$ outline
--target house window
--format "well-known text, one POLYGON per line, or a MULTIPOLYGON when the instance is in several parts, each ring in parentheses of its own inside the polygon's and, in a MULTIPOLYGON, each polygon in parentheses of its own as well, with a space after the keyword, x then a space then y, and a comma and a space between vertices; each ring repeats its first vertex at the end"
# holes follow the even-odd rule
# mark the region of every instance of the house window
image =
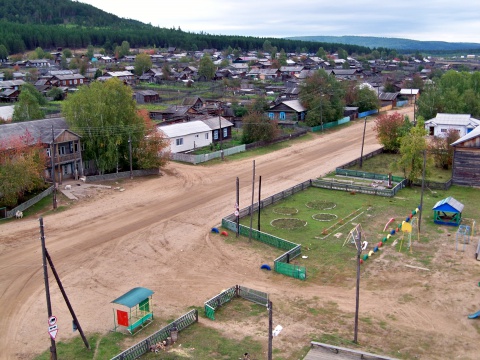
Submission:
POLYGON ((273 120, 274 118, 274 113, 270 113, 272 112, 268 113, 268 115, 269 119, 273 120))
POLYGON ((65 155, 66 151, 65 146, 60 146, 58 151, 59 155, 65 155))
POLYGON ((223 136, 222 134, 223 138, 227 138, 228 136, 228 128, 224 128, 223 131, 223 136))
POLYGON ((183 138, 177 138, 176 141, 176 146, 180 146, 183 145, 183 138))
POLYGON ((78 152, 78 143, 74 143, 74 151, 75 153, 78 152))
POLYGON ((209 138, 209 134, 207 133, 205 133, 205 139, 208 140, 209 138))
POLYGON ((285 120, 286 119, 286 115, 285 112, 280 112, 280 118, 279 116, 280 120, 285 120))
POLYGON ((51 156, 51 152, 50 148, 47 148, 46 151, 47 157, 50 157, 51 156))
POLYGON ((218 140, 219 136, 219 131, 217 130, 216 129, 213 133, 213 140, 218 140))
POLYGON ((73 142, 70 142, 69 145, 69 153, 73 153, 73 142))
POLYGON ((447 129, 443 128, 441 130, 442 133, 446 133, 447 131, 447 129))

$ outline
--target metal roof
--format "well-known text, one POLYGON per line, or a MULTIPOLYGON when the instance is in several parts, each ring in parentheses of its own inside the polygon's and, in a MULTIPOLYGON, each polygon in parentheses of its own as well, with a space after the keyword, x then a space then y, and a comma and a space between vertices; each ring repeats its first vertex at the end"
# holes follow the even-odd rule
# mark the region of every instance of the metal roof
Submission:
POLYGON ((436 117, 424 122, 426 126, 427 124, 444 125, 448 125, 467 126, 476 127, 480 125, 480 121, 474 118, 472 118, 470 114, 457 114, 437 113, 436 117))
POLYGON ((400 95, 417 95, 419 93, 419 89, 400 89, 400 95))
POLYGON ((112 301, 112 303, 123 305, 129 308, 131 308, 135 306, 151 296, 151 295, 155 293, 151 290, 143 287, 138 287, 132 289, 118 298, 112 301))
POLYGON ((37 120, 14 123, 11 123, 0 125, 0 140, 8 141, 9 138, 19 136, 24 136, 27 130, 35 141, 39 141, 45 144, 50 144, 52 141, 52 125, 54 130, 54 137, 56 138, 67 129, 68 131, 68 126, 64 118, 51 118, 49 119, 37 120))
POLYGON ((451 212, 457 212, 461 213, 463 211, 464 205, 450 196, 442 200, 438 201, 432 209, 433 210, 437 210, 451 212))
POLYGON ((202 121, 193 121, 162 126, 158 127, 157 130, 162 131, 169 138, 174 138, 188 135, 192 134, 210 132, 211 130, 209 126, 202 121))
POLYGON ((301 103, 298 99, 294 99, 296 100, 290 100, 282 101, 282 103, 291 108, 297 112, 302 112, 306 111, 306 109, 301 103))
POLYGON ((232 127, 233 125, 231 122, 222 117, 220 117, 220 121, 218 116, 214 117, 211 117, 202 121, 207 125, 208 125, 211 130, 215 130, 220 128, 220 124, 221 122, 221 128, 223 128, 232 127))
POLYGON ((476 137, 480 136, 480 126, 478 126, 470 132, 457 140, 453 143, 451 145, 453 146, 458 145, 466 141, 476 137))

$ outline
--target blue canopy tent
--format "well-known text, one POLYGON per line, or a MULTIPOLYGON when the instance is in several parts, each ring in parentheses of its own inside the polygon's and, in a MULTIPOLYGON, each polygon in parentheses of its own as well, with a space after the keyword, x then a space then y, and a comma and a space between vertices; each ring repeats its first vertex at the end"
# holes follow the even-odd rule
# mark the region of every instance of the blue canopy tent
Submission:
POLYGON ((434 212, 434 221, 436 224, 456 226, 460 225, 464 205, 452 197, 448 197, 444 199, 437 202, 433 208, 434 212))
POLYGON ((112 301, 112 303, 128 308, 128 312, 121 309, 114 309, 114 331, 117 331, 117 327, 120 326, 126 327, 127 331, 131 334, 133 334, 137 328, 142 328, 150 324, 153 320, 152 299, 153 291, 149 289, 141 287, 137 287, 132 289, 118 298, 112 301))

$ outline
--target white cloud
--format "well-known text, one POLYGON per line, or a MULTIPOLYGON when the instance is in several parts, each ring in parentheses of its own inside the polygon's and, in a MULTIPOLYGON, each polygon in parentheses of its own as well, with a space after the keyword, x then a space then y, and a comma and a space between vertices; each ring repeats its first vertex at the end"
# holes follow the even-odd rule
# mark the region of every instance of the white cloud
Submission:
POLYGON ((381 2, 370 0, 346 0, 334 2, 303 0, 293 1, 289 0, 261 1, 245 0, 241 1, 225 0, 185 0, 179 3, 173 1, 161 2, 142 0, 81 0, 84 2, 121 17, 134 19, 157 26, 169 28, 178 27, 185 31, 198 32, 202 31, 213 34, 258 36, 259 37, 278 37, 328 35, 340 36, 349 35, 406 38, 417 40, 460 42, 480 42, 478 35, 480 31, 480 1, 462 0, 461 4, 458 2, 442 0, 406 0, 399 2, 381 2))

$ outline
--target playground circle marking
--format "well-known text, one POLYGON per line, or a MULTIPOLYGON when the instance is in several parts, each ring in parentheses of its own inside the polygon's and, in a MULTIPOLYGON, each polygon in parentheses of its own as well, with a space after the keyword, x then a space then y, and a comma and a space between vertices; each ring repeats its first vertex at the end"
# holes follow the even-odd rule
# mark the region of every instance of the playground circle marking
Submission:
POLYGON ((273 220, 269 223, 274 227, 275 227, 288 230, 292 230, 301 228, 306 226, 308 222, 299 219, 293 218, 278 218, 273 220))
POLYGON ((274 213, 284 215, 293 215, 298 213, 298 209, 289 207, 280 207, 278 208, 273 209, 273 210, 274 213))
POLYGON ((320 213, 312 215, 312 219, 313 219, 317 221, 330 221, 338 218, 338 216, 334 214, 326 213, 320 213))
POLYGON ((314 200, 305 204, 307 207, 312 209, 319 210, 328 210, 332 209, 336 207, 336 203, 328 201, 320 200, 314 200))

